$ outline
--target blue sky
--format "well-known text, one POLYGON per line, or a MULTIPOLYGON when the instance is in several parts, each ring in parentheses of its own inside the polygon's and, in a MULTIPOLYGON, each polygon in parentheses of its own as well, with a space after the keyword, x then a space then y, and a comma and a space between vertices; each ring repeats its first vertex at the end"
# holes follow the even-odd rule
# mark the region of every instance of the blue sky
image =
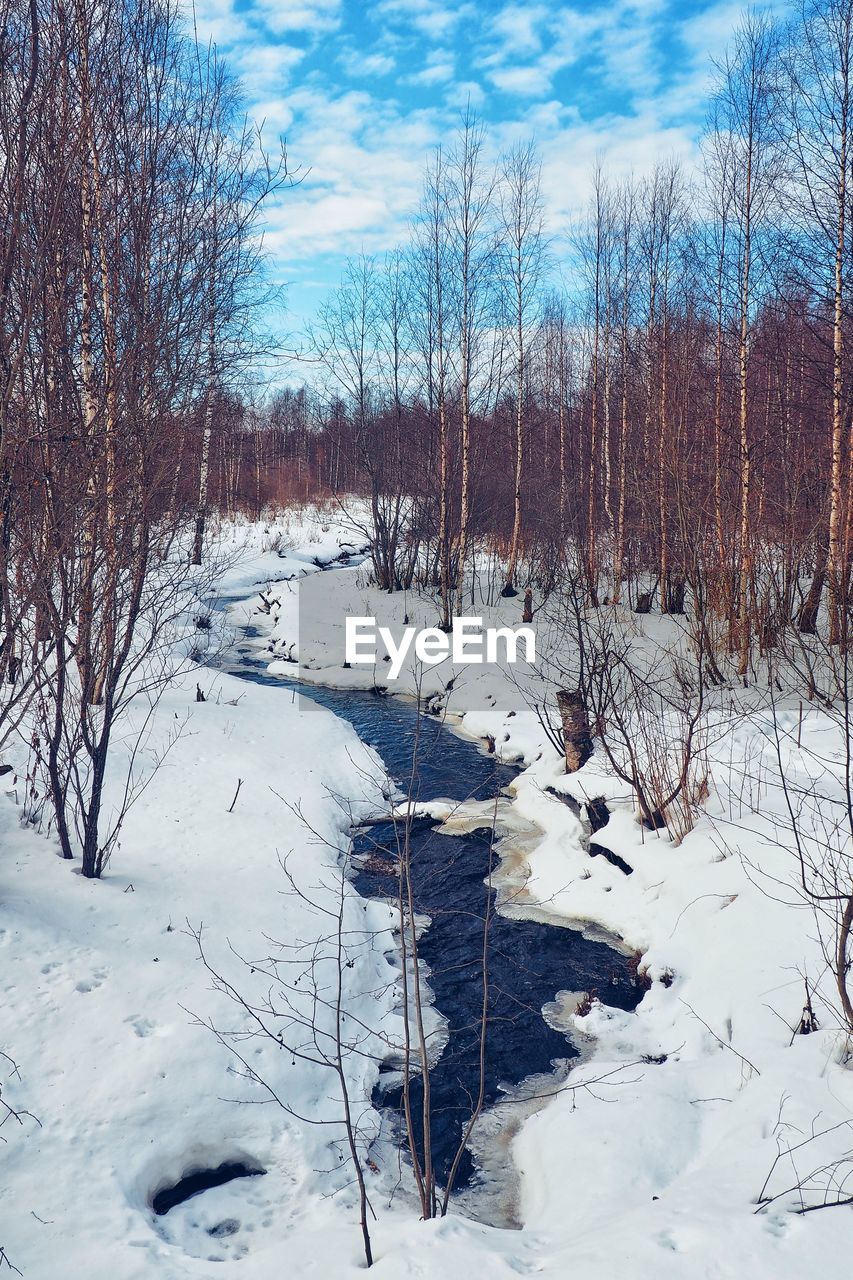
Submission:
POLYGON ((706 108, 712 57, 719 57, 743 7, 737 0, 577 0, 573 3, 506 3, 502 0, 195 0, 199 37, 213 40, 243 79, 249 113, 265 121, 268 138, 285 134, 292 161, 311 172, 269 210, 266 236, 277 280, 287 283, 286 328, 297 330, 339 276, 347 254, 383 251, 404 239, 407 220, 418 200, 424 162, 433 146, 451 136, 468 99, 487 125, 495 153, 519 137, 535 136, 543 159, 543 187, 550 230, 558 238, 588 200, 590 170, 599 155, 614 173, 644 173, 657 159, 675 156, 692 166, 706 108))

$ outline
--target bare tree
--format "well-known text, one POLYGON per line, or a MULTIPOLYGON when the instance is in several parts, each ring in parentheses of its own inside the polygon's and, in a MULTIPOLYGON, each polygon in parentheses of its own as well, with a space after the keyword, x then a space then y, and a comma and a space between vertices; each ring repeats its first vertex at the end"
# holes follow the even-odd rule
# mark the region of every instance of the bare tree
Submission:
POLYGON ((447 207, 445 231, 448 243, 446 288, 453 299, 454 329, 458 337, 458 384, 460 423, 460 497, 456 559, 456 590, 461 594, 467 558, 473 498, 472 489, 471 432, 472 403, 481 389, 480 361, 483 323, 487 319, 490 300, 489 271, 494 260, 491 221, 495 177, 486 172, 483 151, 485 130, 468 105, 454 145, 448 156, 445 167, 446 201, 447 207))
POLYGON ((715 128, 723 133, 729 157, 725 168, 721 167, 726 183, 731 182, 731 222, 737 281, 737 360, 739 459, 739 517, 737 619, 740 676, 747 675, 752 627, 754 582, 753 561, 753 441, 750 420, 750 353, 756 302, 754 271, 755 260, 769 215, 779 155, 774 120, 777 34, 768 17, 752 12, 745 17, 719 70, 719 82, 715 99, 715 128))
POLYGON ((513 342, 515 443, 513 522, 503 594, 514 595, 518 563, 522 547, 523 525, 522 491, 525 467, 525 408, 528 368, 528 338, 537 318, 538 293, 544 267, 545 251, 542 198, 540 188, 541 166, 532 143, 514 147, 502 160, 498 198, 503 267, 503 283, 513 342))
MULTIPOLYGON (((804 274, 831 297, 831 390, 829 420, 829 503, 825 533, 819 534, 819 546, 825 546, 830 643, 839 644, 843 631, 842 611, 846 609, 850 549, 846 535, 845 509, 849 511, 850 465, 845 460, 845 416, 848 397, 845 343, 846 320, 849 313, 849 158, 853 104, 851 70, 853 51, 853 6, 845 0, 817 4, 809 1, 803 5, 801 20, 792 33, 785 59, 788 114, 782 126, 784 139, 793 154, 796 190, 801 214, 797 256, 803 259, 804 274)), ((814 574, 812 589, 801 616, 802 629, 814 633, 824 576, 823 571, 814 574)))

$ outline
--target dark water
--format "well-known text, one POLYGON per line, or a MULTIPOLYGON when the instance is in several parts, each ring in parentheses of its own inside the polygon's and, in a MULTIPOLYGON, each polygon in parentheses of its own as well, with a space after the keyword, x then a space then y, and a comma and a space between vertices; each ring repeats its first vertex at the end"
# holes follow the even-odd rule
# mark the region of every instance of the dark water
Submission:
MULTIPOLYGON (((439 1180, 447 1176, 480 1086, 480 1025, 483 996, 483 938, 488 905, 488 1017, 486 1041, 484 1107, 498 1103, 506 1089, 577 1054, 566 1036, 546 1024, 541 1009, 561 991, 593 991, 606 1004, 630 1011, 641 999, 629 957, 575 930, 502 916, 493 910, 494 897, 486 888, 490 860, 499 861, 485 817, 484 829, 465 836, 442 835, 429 820, 414 820, 409 838, 416 911, 430 917, 430 925, 419 941, 419 953, 428 965, 436 1006, 448 1023, 448 1043, 430 1073, 433 1159, 439 1180)), ((361 739, 376 749, 392 778, 417 801, 486 799, 499 795, 516 773, 405 700, 360 691, 318 687, 268 673, 254 641, 258 633, 250 626, 227 668, 234 674, 258 684, 288 685, 352 723, 361 739), (412 753, 417 734, 419 762, 412 777, 412 753)), ((354 851, 370 856, 354 881, 362 896, 397 898, 397 877, 393 862, 399 833, 387 822, 356 835, 354 851)), ((400 1110, 400 1088, 385 1087, 381 1077, 376 1104, 400 1110)), ((467 1150, 459 1166, 456 1187, 464 1187, 477 1172, 467 1150)), ((421 1149, 421 1082, 414 1080, 410 1090, 421 1149)))
POLYGON ((182 1176, 177 1183, 163 1188, 155 1194, 151 1202, 152 1209, 159 1216, 164 1215, 177 1205, 207 1190, 223 1185, 240 1178, 262 1176, 266 1171, 259 1167, 249 1165, 241 1161, 226 1161, 213 1168, 192 1169, 182 1176))

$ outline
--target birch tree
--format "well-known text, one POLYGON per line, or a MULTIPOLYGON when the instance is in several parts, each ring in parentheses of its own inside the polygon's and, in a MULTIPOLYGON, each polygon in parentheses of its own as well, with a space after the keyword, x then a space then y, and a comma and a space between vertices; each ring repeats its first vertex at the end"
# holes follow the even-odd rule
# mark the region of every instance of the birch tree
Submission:
POLYGON ((790 41, 785 60, 790 127, 784 130, 794 160, 794 184, 801 215, 797 246, 806 276, 822 294, 831 298, 831 391, 828 430, 829 447, 828 508, 825 531, 818 535, 818 569, 801 616, 802 630, 815 632, 825 564, 828 594, 829 643, 837 644, 846 633, 845 616, 849 578, 849 550, 845 519, 850 507, 850 445, 845 428, 849 397, 845 337, 850 304, 849 181, 851 128, 853 105, 851 67, 853 52, 853 5, 847 0, 832 0, 818 4, 808 0, 790 41))
POLYGON ((503 262, 502 281, 511 336, 515 441, 512 532, 502 595, 509 596, 516 594, 516 578, 523 541, 523 487, 525 476, 526 440, 525 405, 528 365, 528 338, 536 317, 545 258, 544 218, 541 191, 541 166, 532 142, 515 146, 502 160, 498 192, 499 230, 503 262))
POLYGON ((445 285, 451 294, 458 359, 457 383, 459 400, 460 454, 460 487, 458 532, 455 550, 457 592, 461 593, 467 559, 473 495, 472 490, 471 431, 472 402, 481 388, 479 364, 484 325, 490 301, 488 272, 494 260, 491 238, 491 218, 495 176, 487 171, 483 155, 484 129, 469 107, 465 113, 454 145, 447 158, 445 173, 447 211, 446 222, 448 279, 445 285))
POLYGON ((777 31, 765 15, 749 13, 738 30, 719 70, 715 105, 717 130, 724 134, 721 144, 727 148, 731 176, 731 216, 737 287, 736 326, 739 462, 738 560, 737 578, 736 631, 739 654, 738 673, 745 677, 749 662, 754 594, 752 425, 750 419, 750 353, 757 296, 755 266, 769 217, 773 192, 774 166, 780 157, 774 120, 777 31))

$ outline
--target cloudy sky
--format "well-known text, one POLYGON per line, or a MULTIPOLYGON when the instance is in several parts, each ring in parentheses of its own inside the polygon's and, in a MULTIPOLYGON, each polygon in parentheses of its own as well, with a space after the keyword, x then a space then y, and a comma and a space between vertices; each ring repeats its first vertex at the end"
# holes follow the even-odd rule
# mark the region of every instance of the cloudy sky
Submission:
POLYGON ((244 81, 249 113, 266 123, 267 136, 285 135, 292 161, 308 172, 303 182, 269 210, 267 244, 273 254, 276 279, 287 283, 288 328, 298 328, 339 276, 346 255, 389 249, 404 236, 406 221, 418 199, 424 162, 431 148, 450 137, 468 100, 485 121, 495 152, 516 138, 535 136, 543 159, 543 183, 551 232, 558 237, 588 198, 590 169, 599 155, 613 172, 644 172, 657 158, 677 156, 692 164, 705 112, 712 57, 719 57, 743 7, 737 0, 580 0, 570 4, 482 0, 195 0, 199 37, 213 40, 244 81))

